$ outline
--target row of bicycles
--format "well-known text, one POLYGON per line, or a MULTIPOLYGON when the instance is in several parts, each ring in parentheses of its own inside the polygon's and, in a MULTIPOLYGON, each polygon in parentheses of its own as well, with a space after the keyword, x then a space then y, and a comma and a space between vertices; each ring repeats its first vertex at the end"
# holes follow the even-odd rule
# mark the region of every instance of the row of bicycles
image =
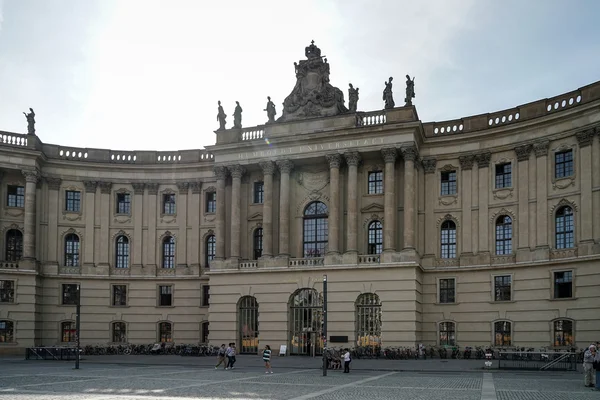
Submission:
POLYGON ((217 356, 219 347, 201 344, 187 344, 177 345, 173 343, 163 343, 158 343, 143 345, 128 344, 120 345, 87 345, 81 348, 81 353, 87 355, 169 355, 192 356, 217 356))

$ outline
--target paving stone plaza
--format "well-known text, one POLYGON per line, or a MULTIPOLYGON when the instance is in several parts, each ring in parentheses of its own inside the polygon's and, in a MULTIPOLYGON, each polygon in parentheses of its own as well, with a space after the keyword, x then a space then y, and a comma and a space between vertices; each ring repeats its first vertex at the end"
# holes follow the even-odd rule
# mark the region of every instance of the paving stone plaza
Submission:
POLYGON ((3 366, 3 372, 0 378, 0 400, 150 400, 220 399, 284 400, 385 399, 411 399, 518 400, 525 399, 576 400, 600 399, 600 392, 583 387, 583 379, 581 373, 563 373, 476 371, 437 372, 433 371, 415 372, 380 370, 353 370, 349 375, 336 371, 329 371, 327 377, 323 377, 321 371, 315 368, 296 369, 275 367, 275 374, 267 375, 257 366, 241 366, 231 371, 217 370, 207 366, 125 364, 83 362, 79 370, 75 370, 73 363, 46 361, 0 361, 3 366))

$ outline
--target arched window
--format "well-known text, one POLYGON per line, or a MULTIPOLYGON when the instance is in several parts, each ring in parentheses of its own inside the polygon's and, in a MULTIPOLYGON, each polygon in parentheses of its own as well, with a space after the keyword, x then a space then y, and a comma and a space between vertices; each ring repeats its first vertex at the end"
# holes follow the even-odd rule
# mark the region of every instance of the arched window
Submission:
POLYGON ((129 265, 129 241, 128 237, 124 235, 119 235, 116 240, 116 257, 115 264, 116 268, 127 268, 129 265))
POLYGON ((175 268, 175 241, 174 237, 170 236, 166 236, 163 240, 162 244, 163 268, 175 268))
POLYGON ((442 223, 441 228, 441 258, 456 258, 456 249, 457 245, 456 236, 456 224, 451 220, 447 220, 442 223))
POLYGON ((511 322, 507 321, 499 321, 494 323, 494 337, 495 335, 494 344, 496 346, 511 346, 512 341, 511 340, 512 336, 511 332, 512 330, 512 326, 511 322))
POLYGON ((209 235, 206 239, 205 264, 206 268, 210 268, 210 262, 215 259, 216 249, 216 240, 215 235, 209 235))
POLYGON ((61 341, 64 342, 75 342, 76 340, 76 327, 75 322, 71 321, 61 322, 61 341))
POLYGON ((169 322, 160 322, 159 325, 159 334, 158 341, 162 343, 163 342, 172 342, 172 324, 169 322))
POLYGON ((6 320, 0 320, 0 343, 9 343, 14 342, 14 324, 12 321, 6 320))
POLYGON ((445 345, 455 346, 456 341, 455 322, 440 322, 439 325, 439 346, 445 345))
POLYGON ((14 229, 9 229, 6 234, 6 238, 5 261, 17 261, 22 258, 23 250, 23 235, 20 230, 14 229))
POLYGON ((556 212, 555 221, 555 240, 557 249, 574 248, 574 220, 573 209, 568 206, 563 206, 556 212))
POLYGON ((78 266, 80 265, 80 241, 79 236, 73 233, 65 235, 65 248, 64 252, 65 260, 65 266, 69 267, 78 266))
POLYGON ((125 322, 114 322, 110 325, 112 325, 111 329, 112 333, 112 342, 115 343, 125 343, 127 342, 126 335, 126 326, 125 322))
POLYGON ((553 345, 557 347, 567 346, 571 346, 574 344, 573 325, 573 320, 555 320, 553 323, 553 333, 554 341, 553 345))
POLYGON ((328 240, 328 211, 327 207, 324 203, 316 201, 309 204, 304 211, 304 217, 303 250, 303 257, 323 257, 326 251, 328 240))
POLYGON ((356 345, 360 346, 381 347, 381 334, 382 316, 381 303, 378 295, 371 293, 366 293, 358 296, 355 306, 356 310, 356 315, 355 319, 356 323, 356 345))
POLYGON ((240 299, 238 306, 239 335, 240 349, 240 353, 245 354, 257 354, 258 352, 259 341, 258 320, 258 303, 255 297, 251 296, 245 296, 240 299))
POLYGON ((290 342, 290 354, 301 355, 322 355, 323 343, 321 335, 322 325, 322 296, 315 289, 309 288, 304 288, 296 291, 290 298, 290 316, 289 320, 290 342))
POLYGON ((504 215, 499 217, 496 221, 495 230, 496 228, 496 255, 508 255, 512 254, 512 219, 508 216, 504 215))
POLYGON ((253 239, 253 245, 254 255, 253 253, 254 260, 258 260, 262 255, 263 245, 263 228, 258 228, 254 230, 253 239))
POLYGON ((380 221, 372 221, 368 226, 368 254, 382 254, 383 240, 382 225, 380 221))

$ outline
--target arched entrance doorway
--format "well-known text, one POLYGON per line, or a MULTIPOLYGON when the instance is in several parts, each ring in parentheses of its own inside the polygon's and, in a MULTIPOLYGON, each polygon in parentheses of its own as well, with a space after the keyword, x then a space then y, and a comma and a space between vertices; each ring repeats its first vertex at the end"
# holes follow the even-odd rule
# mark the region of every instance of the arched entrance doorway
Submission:
POLYGON ((290 297, 290 317, 289 321, 290 341, 289 355, 307 355, 311 356, 322 355, 323 343, 321 335, 322 325, 322 295, 318 293, 315 289, 304 288, 297 291, 290 297))
POLYGON ((240 299, 238 306, 239 336, 239 350, 240 354, 258 354, 258 334, 258 304, 256 298, 252 296, 245 296, 240 299))

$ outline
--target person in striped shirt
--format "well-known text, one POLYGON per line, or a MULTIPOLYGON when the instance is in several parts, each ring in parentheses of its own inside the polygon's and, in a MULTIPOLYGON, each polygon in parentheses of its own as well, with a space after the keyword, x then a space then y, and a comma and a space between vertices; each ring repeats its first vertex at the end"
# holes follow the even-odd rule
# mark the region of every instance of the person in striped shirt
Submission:
POLYGON ((266 374, 272 374, 273 372, 271 368, 271 350, 269 345, 265 345, 265 348, 263 352, 263 361, 265 362, 266 374))

